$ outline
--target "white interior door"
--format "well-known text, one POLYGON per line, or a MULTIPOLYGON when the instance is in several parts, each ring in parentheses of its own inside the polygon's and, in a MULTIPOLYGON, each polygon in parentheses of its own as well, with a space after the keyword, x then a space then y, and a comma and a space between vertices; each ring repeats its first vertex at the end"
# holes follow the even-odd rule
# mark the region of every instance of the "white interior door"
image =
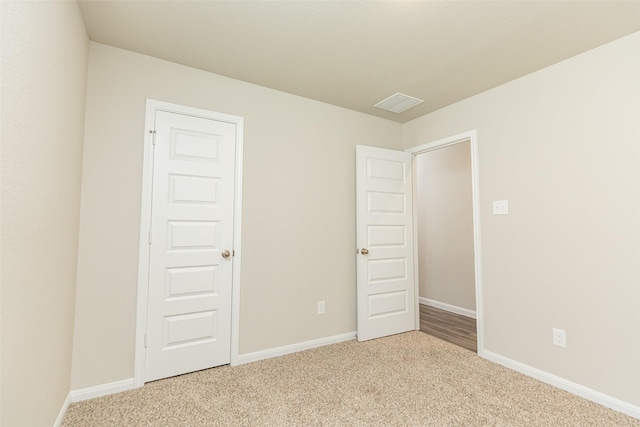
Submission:
POLYGON ((155 135, 152 191, 148 297, 145 368, 145 382, 230 363, 234 183, 236 126, 231 123, 157 110, 155 117, 155 135))
POLYGON ((357 226, 357 330, 358 340, 362 341, 403 332, 415 329, 415 291, 413 259, 412 202, 412 179, 411 164, 412 158, 410 153, 364 146, 356 146, 356 196, 357 226))

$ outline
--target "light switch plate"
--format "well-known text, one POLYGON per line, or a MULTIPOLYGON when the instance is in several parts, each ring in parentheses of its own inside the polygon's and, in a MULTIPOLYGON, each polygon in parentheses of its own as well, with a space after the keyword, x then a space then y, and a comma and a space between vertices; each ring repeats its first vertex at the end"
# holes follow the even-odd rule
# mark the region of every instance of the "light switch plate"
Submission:
POLYGON ((509 215, 508 200, 499 200, 497 201, 493 201, 493 214, 496 215, 509 215))

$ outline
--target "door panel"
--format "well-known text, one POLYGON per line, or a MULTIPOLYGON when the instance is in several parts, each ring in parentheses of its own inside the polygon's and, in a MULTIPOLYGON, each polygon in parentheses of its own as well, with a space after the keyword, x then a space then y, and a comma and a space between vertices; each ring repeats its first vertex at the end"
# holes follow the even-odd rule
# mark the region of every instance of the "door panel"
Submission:
POLYGON ((155 117, 156 138, 154 151, 147 331, 147 344, 145 362, 145 382, 230 363, 232 260, 223 258, 222 251, 232 250, 233 238, 234 177, 235 157, 235 124, 174 113, 158 111, 155 117))
POLYGON ((415 286, 413 275, 412 187, 411 153, 361 146, 356 146, 356 189, 357 221, 357 300, 358 340, 362 341, 415 329, 415 286))

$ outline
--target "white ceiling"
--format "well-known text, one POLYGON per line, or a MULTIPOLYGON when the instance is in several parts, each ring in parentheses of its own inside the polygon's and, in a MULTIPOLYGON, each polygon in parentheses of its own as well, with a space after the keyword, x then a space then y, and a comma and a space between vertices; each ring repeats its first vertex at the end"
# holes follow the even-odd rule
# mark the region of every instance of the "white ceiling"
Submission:
POLYGON ((451 1, 150 1, 92 0, 79 2, 90 40, 144 54, 400 122, 407 121, 636 31, 640 31, 640 0, 624 1, 541 1, 451 1), (372 106, 398 91, 425 100, 422 104, 397 115, 372 106))

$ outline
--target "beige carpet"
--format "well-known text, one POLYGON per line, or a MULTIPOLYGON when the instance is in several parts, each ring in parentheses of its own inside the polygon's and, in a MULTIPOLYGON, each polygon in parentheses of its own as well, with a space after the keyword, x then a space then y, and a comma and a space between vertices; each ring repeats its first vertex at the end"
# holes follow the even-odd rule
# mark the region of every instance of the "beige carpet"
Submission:
POLYGON ((363 343, 352 341, 231 368, 226 366, 150 383, 142 388, 70 405, 63 426, 304 426, 310 425, 345 426, 640 426, 640 421, 611 410, 482 359, 474 353, 444 342, 420 332, 411 332, 363 343))

